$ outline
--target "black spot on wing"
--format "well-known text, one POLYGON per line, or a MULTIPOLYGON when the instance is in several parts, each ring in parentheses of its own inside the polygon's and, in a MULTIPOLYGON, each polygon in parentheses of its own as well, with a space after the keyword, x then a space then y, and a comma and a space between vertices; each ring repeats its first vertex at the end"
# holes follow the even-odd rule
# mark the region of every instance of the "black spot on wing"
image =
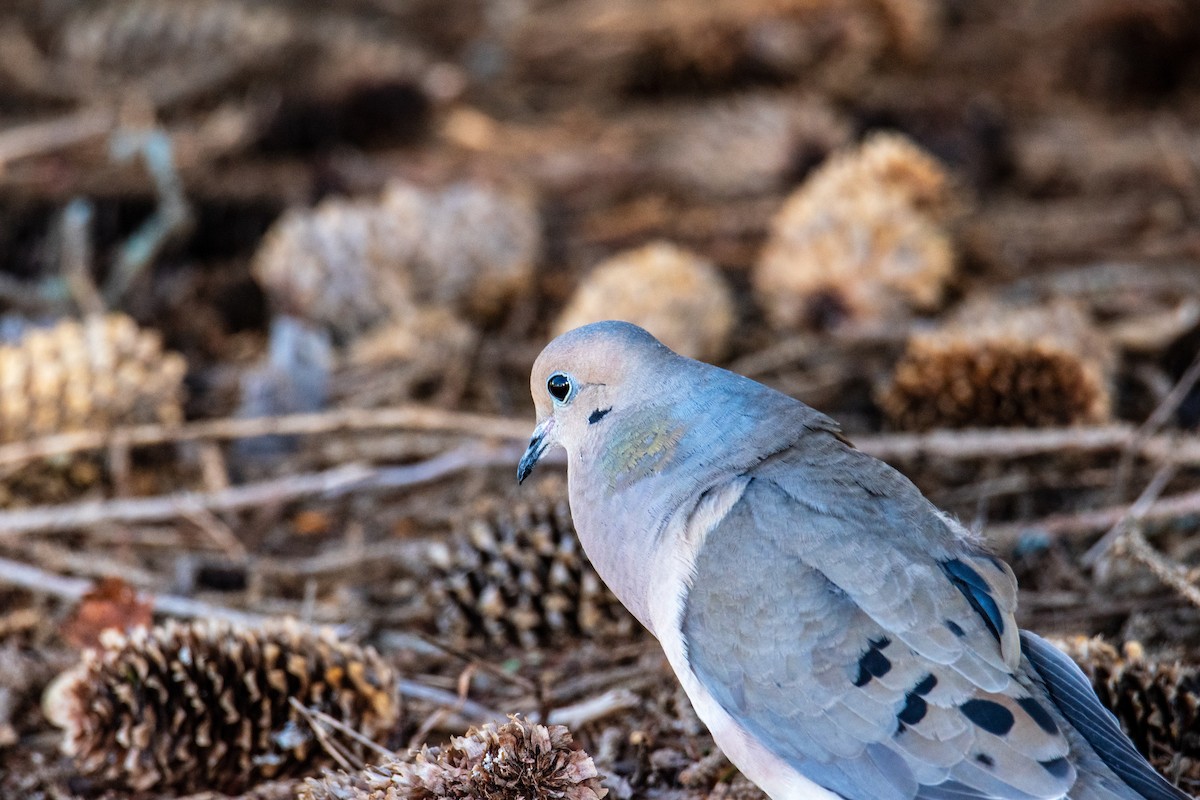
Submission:
POLYGON ((965 633, 964 629, 954 621, 947 618, 944 622, 948 630, 957 637, 963 637, 965 633))
POLYGON ((975 761, 985 767, 992 768, 995 763, 994 759, 989 755, 984 753, 979 753, 975 755, 975 761))
POLYGON ((915 694, 921 696, 927 695, 937 684, 937 678, 932 674, 928 674, 925 678, 916 685, 912 691, 915 694))
POLYGON ((1065 757, 1060 757, 1051 760, 1038 762, 1046 771, 1056 778, 1062 780, 1067 778, 1071 772, 1071 766, 1065 757))
POLYGON ((1034 721, 1042 730, 1051 735, 1056 735, 1059 731, 1058 727, 1054 720, 1045 708, 1035 699, 1030 697, 1016 699, 1018 704, 1034 721))
POLYGON ((907 694, 905 705, 897 716, 898 720, 905 725, 916 725, 923 719, 927 712, 927 704, 925 700, 914 691, 907 694))
POLYGON ((874 677, 880 677, 887 674, 892 666, 891 661, 880 651, 892 643, 887 637, 869 641, 869 649, 860 658, 858 663, 859 671, 853 686, 860 687, 865 686, 874 677))
POLYGON ((986 731, 998 736, 1005 736, 1012 728, 1016 720, 1011 711, 998 703, 984 699, 973 699, 965 702, 959 707, 961 712, 974 724, 986 731))
POLYGON ((988 585, 972 567, 959 559, 951 559, 940 563, 942 568, 950 579, 984 621, 999 642, 1005 629, 1005 621, 995 601, 991 596, 988 585))
POLYGON ((595 424, 602 420, 607 415, 611 412, 612 408, 611 407, 604 409, 596 409, 588 416, 588 424, 595 424))
POLYGON ((936 676, 928 674, 910 690, 905 698, 905 704, 897 716, 899 723, 897 733, 902 732, 906 726, 917 725, 925 716, 928 709, 927 704, 923 697, 929 693, 937 684, 936 676))

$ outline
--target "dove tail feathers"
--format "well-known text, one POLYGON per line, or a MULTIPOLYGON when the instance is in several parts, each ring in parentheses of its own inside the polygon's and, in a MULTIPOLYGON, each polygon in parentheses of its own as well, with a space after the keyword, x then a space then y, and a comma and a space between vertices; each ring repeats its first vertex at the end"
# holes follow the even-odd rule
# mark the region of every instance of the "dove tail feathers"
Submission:
POLYGON ((1050 698, 1063 716, 1094 752, 1096 756, 1124 785, 1129 791, 1116 795, 1081 785, 1090 783, 1086 774, 1086 767, 1080 770, 1080 781, 1070 796, 1139 798, 1146 800, 1192 800, 1190 796, 1168 782, 1150 765, 1121 730, 1116 719, 1100 702, 1091 685, 1079 667, 1067 656, 1045 640, 1027 631, 1020 631, 1024 654, 1044 684, 1050 698))

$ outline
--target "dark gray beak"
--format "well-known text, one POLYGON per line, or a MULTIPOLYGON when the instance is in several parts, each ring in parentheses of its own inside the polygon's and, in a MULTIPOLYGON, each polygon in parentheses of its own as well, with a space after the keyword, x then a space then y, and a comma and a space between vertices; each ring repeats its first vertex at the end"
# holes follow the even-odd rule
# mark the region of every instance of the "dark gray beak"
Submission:
POLYGON ((535 431, 525 452, 519 463, 517 470, 517 478, 519 485, 527 478, 547 449, 547 444, 545 440, 545 434, 540 425, 535 431))

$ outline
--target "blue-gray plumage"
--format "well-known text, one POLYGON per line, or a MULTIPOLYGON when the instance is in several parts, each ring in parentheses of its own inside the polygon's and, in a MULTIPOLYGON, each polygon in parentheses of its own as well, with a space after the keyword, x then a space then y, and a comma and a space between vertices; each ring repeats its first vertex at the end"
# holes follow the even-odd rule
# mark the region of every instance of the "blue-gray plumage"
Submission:
POLYGON ((775 799, 838 797, 867 800, 1185 799, 1140 757, 1069 658, 1015 624, 1016 586, 1011 570, 965 529, 931 505, 904 476, 845 442, 833 421, 802 403, 741 376, 676 355, 635 325, 607 321, 556 338, 539 357, 530 380, 539 422, 517 473, 522 480, 548 448, 559 444, 567 450, 571 509, 583 546, 603 579, 661 643, 694 706, 730 759, 775 799))

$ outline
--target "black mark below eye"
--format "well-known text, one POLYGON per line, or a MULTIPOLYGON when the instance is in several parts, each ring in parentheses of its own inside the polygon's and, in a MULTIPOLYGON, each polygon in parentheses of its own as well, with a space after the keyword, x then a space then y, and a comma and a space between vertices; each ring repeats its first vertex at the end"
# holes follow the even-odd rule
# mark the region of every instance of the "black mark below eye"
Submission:
POLYGON ((590 415, 588 419, 588 424, 595 424, 602 420, 607 415, 611 412, 612 408, 611 407, 604 409, 595 409, 590 415))
POLYGON ((554 399, 560 402, 564 402, 571 392, 571 381, 567 376, 561 373, 555 373, 548 378, 547 383, 547 391, 554 399))

